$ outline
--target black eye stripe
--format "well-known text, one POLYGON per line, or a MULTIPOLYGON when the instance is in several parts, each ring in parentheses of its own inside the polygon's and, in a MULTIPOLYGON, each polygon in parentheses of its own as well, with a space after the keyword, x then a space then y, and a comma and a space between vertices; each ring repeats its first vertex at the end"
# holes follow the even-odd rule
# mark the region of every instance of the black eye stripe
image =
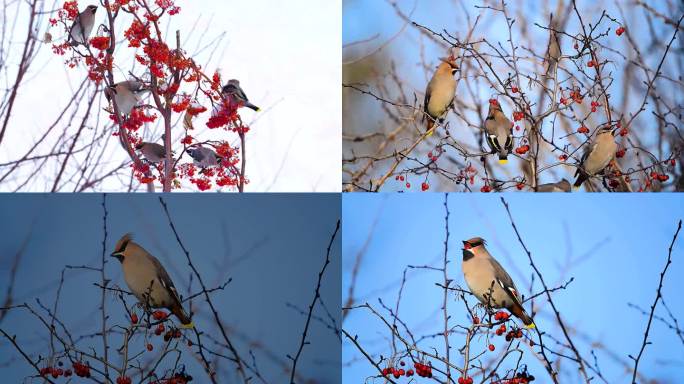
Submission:
POLYGON ((477 241, 479 242, 469 243, 472 247, 476 247, 482 245, 482 242, 481 241, 477 241))
POLYGON ((124 252, 129 242, 129 240, 126 240, 121 246, 119 250, 116 252, 124 252))

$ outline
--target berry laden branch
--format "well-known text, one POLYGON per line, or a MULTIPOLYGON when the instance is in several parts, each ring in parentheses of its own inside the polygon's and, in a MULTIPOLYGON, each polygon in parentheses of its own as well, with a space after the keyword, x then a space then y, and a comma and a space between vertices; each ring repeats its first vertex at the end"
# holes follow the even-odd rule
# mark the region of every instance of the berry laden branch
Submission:
POLYGON ((164 23, 182 10, 174 0, 103 0, 107 23, 95 28, 92 21, 98 6, 89 6, 85 10, 79 9, 77 1, 66 1, 58 13, 58 17, 50 20, 53 26, 61 25, 67 33, 68 41, 61 44, 52 44, 55 54, 66 56, 66 64, 72 68, 84 64, 88 72, 88 78, 111 104, 106 110, 117 128, 115 133, 131 161, 132 174, 139 183, 147 186, 148 191, 153 191, 157 182, 164 192, 182 188, 184 179, 201 191, 213 188, 226 188, 243 192, 247 183, 245 150, 248 127, 242 122, 238 110, 242 105, 259 110, 247 101, 227 93, 222 81, 218 72, 208 73, 181 47, 180 31, 176 31, 174 43, 164 41, 164 23), (198 140, 194 137, 202 133, 192 120, 208 110, 212 111, 205 124, 208 130, 223 129, 226 133, 220 140, 198 140), (144 66, 144 73, 129 72, 128 79, 115 79, 116 64, 133 55, 136 65, 144 66), (161 144, 156 143, 159 138, 144 138, 141 128, 154 123, 162 126, 161 144), (117 39, 117 31, 121 30, 123 15, 129 16, 132 21, 123 30, 123 39, 117 39), (178 131, 174 121, 182 123, 182 135, 178 131), (140 103, 148 94, 151 104, 140 103), (127 43, 126 49, 116 46, 117 42, 127 43), (90 29, 97 29, 96 36, 90 37, 90 29), (231 145, 232 141, 239 141, 239 147, 231 145), (174 147, 180 147, 178 152, 174 152, 174 147))
MULTIPOLYGON (((413 190, 474 191, 486 192, 516 190, 570 192, 573 178, 577 187, 584 185, 587 191, 645 191, 680 190, 684 182, 680 161, 684 148, 684 138, 677 128, 683 122, 677 106, 682 104, 681 93, 670 91, 681 87, 679 67, 666 64, 682 56, 671 48, 684 17, 679 7, 669 6, 677 17, 656 25, 640 41, 661 41, 663 32, 667 34, 668 43, 642 53, 629 28, 605 10, 588 20, 575 1, 559 5, 546 26, 533 22, 534 15, 512 9, 513 3, 496 2, 486 6, 458 7, 453 13, 465 28, 437 30, 413 21, 396 3, 391 5, 396 15, 419 39, 405 37, 403 43, 420 45, 400 52, 421 52, 420 58, 402 57, 406 63, 418 62, 421 73, 413 73, 416 65, 394 65, 398 57, 381 58, 389 51, 374 51, 362 65, 353 60, 347 61, 343 86, 345 103, 356 106, 345 119, 343 138, 343 187, 345 191, 413 190), (380 124, 371 124, 355 110, 360 108, 381 113, 380 124), (505 25, 506 45, 488 36, 493 29, 505 25), (435 96, 445 104, 432 105, 433 91, 446 93, 435 96), (425 52, 435 52, 434 48, 444 56, 422 57, 425 52), (644 73, 631 69, 634 62, 644 73), (430 81, 415 88, 424 79, 430 81), (509 156, 516 161, 507 164, 509 156)), ((373 40, 347 44, 344 49, 357 53, 373 40)))

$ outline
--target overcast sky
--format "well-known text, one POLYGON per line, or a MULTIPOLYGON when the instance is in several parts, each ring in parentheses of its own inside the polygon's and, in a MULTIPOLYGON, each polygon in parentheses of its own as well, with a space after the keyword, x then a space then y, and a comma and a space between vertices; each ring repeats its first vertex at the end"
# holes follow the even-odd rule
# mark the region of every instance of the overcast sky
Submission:
MULTIPOLYGON (((263 109, 259 114, 245 108, 241 113, 245 122, 252 122, 247 144, 249 191, 328 192, 340 190, 341 124, 341 50, 341 0, 298 0, 294 2, 266 1, 205 0, 198 2, 177 0, 182 12, 171 18, 171 25, 163 24, 171 37, 179 29, 186 49, 209 74, 218 68, 224 79, 238 78, 251 101, 263 109), (224 36, 216 51, 210 43, 220 36, 224 36)), ((84 67, 67 70, 62 57, 53 54, 46 44, 42 48, 20 90, 0 155, 0 163, 17 159, 27 151, 59 114, 85 75, 84 67)), ((116 81, 123 80, 131 68, 133 50, 124 46, 116 51, 117 63, 116 81)), ((14 30, 13 47, 15 51, 10 57, 10 65, 18 66, 26 25, 17 24, 14 30)), ((114 140, 105 159, 112 167, 127 157, 114 140)), ((39 173, 26 188, 33 191, 43 191, 51 185, 39 173)), ((112 179, 101 186, 100 191, 122 191, 121 179, 112 179)), ((25 19, 27 7, 21 2, 21 12, 15 16, 17 4, 10 5, 8 19, 25 19)), ((221 130, 192 134, 202 140, 220 138, 221 130)), ((53 161, 40 171, 52 177, 57 173, 59 162, 53 161)), ((161 130, 147 130, 143 138, 148 141, 158 141, 161 130)), ((0 188, 11 190, 27 176, 22 174, 0 188)), ((103 97, 96 109, 102 123, 108 116, 100 109, 106 106, 103 97)), ((55 138, 40 148, 39 155, 49 152, 55 138)), ((58 27, 50 30, 56 40, 64 34, 58 27)), ((202 131, 208 131, 203 123, 208 115, 194 124, 202 131)), ((104 22, 105 13, 100 9, 97 15, 97 23, 104 22)), ((180 123, 173 136, 183 137, 180 123)), ((134 70, 139 76, 143 70, 139 65, 134 70)), ((127 15, 122 15, 121 23, 128 22, 127 15)), ((81 9, 90 2, 80 1, 81 9)))
MULTIPOLYGON (((622 361, 634 366, 627 356, 638 354, 648 318, 628 306, 629 301, 647 310, 655 299, 659 276, 667 259, 667 251, 680 219, 684 218, 684 203, 679 194, 645 195, 506 195, 520 233, 549 286, 554 287, 574 277, 574 281, 565 289, 553 293, 554 301, 567 325, 591 340, 603 344, 622 361)), ((380 309, 379 298, 394 308, 404 268, 408 265, 426 265, 441 266, 445 239, 443 194, 377 195, 345 194, 343 204, 343 304, 348 296, 352 268, 358 252, 367 246, 364 259, 360 266, 354 295, 359 304, 367 302, 380 309), (370 243, 366 242, 377 219, 370 243)), ((451 194, 449 198, 450 226, 448 275, 457 284, 467 289, 461 270, 461 241, 478 235, 488 241, 488 249, 507 270, 525 296, 529 296, 530 278, 533 272, 509 222, 499 196, 478 194, 451 194)), ((438 333, 443 326, 441 308, 443 291, 434 284, 443 281, 442 273, 409 269, 400 307, 400 317, 417 337, 438 333)), ((649 339, 653 344, 647 347, 638 370, 647 377, 662 383, 680 383, 684 360, 683 341, 662 323, 654 320, 649 339)), ((368 311, 361 309, 350 312, 342 326, 374 355, 391 356, 388 330, 368 311)), ((684 239, 680 232, 665 279, 662 295, 670 309, 680 322, 684 313, 684 302, 681 297, 684 268, 684 239)), ((376 373, 348 339, 343 345, 344 383, 360 383, 376 373)), ((594 347, 601 371, 609 383, 628 382, 625 368, 599 347, 594 347)), ((563 341, 546 300, 537 299, 535 322, 540 330, 563 341)), ((468 317, 462 302, 452 294, 447 301, 451 324, 468 325, 468 317)), ((523 346, 522 364, 529 364, 531 373, 542 383, 550 382, 544 369, 528 348, 523 346)), ((463 334, 453 334, 450 339, 453 363, 460 366, 463 361, 458 351, 464 344, 463 334)), ((573 339, 586 359, 593 362, 587 340, 577 334, 573 339)), ((423 340, 419 346, 426 350, 433 346, 443 354, 442 336, 423 340)), ((505 345, 503 338, 493 338, 498 353, 486 353, 480 359, 485 362, 498 355, 505 345)), ((472 350, 480 353, 485 347, 485 338, 476 337, 472 350)), ((576 372, 574 364, 566 360, 562 362, 563 372, 576 372)), ((515 366, 515 358, 508 357, 500 372, 515 366)), ((669 318, 660 303, 656 314, 669 318)), ((562 375, 560 382, 575 382, 562 375)), ((548 346, 557 351, 559 347, 551 341, 548 346)), ((541 290, 537 279, 534 292, 541 290)))
MULTIPOLYGON (((165 197, 178 232, 209 289, 233 279, 224 290, 213 293, 212 298, 242 358, 251 361, 248 351, 253 350, 261 374, 271 383, 285 382, 282 362, 291 366, 285 355, 296 354, 306 317, 287 304, 306 309, 313 298, 317 278, 325 259, 325 252, 340 215, 340 197, 332 194, 278 195, 271 194, 251 195, 238 199, 215 195, 184 194, 165 197)), ((101 262, 103 233, 102 196, 98 194, 76 195, 5 195, 0 201, 0 299, 4 302, 14 258, 24 241, 28 240, 18 267, 12 296, 15 304, 26 302, 41 312, 36 300, 52 307, 62 270, 66 264, 99 267, 101 262)), ((196 280, 188 291, 190 270, 169 226, 156 196, 128 194, 107 196, 108 234, 105 253, 109 256, 120 236, 132 231, 136 240, 165 266, 182 296, 199 291, 196 280)), ((99 272, 67 270, 57 314, 76 338, 96 332, 101 326, 99 303, 101 291, 92 284, 101 281, 99 272)), ((322 383, 339 383, 339 339, 326 325, 314 320, 297 369, 304 379, 322 383)), ((46 357, 49 344, 49 332, 26 311, 14 310, 0 322, 0 328, 12 335, 17 335, 17 342, 35 359, 38 353, 46 357)), ((339 233, 331 250, 331 263, 326 270, 321 287, 321 297, 338 325, 340 302, 340 238, 339 233)), ((0 337, 0 375, 6 383, 19 383, 34 372, 7 340, 0 337)), ((216 339, 221 339, 205 300, 193 299, 194 322, 197 329, 216 339)), ((128 325, 123 308, 118 298, 112 293, 105 300, 110 325, 128 325)), ((118 260, 107 256, 106 275, 114 285, 127 289, 118 260)), ((198 382, 208 382, 194 356, 185 354, 181 361, 198 382)), ((121 346, 121 337, 113 334, 110 338, 110 357, 115 364, 120 364, 121 357, 115 350, 121 346)), ((79 340, 77 346, 83 349, 92 347, 101 352, 101 338, 79 340)), ((136 353, 144 349, 144 337, 139 334, 133 339, 132 350, 136 353)), ((328 319, 325 310, 319 305, 313 314, 328 319)), ((163 341, 151 337, 155 349, 160 351, 163 341)), ((232 382, 232 376, 222 375, 220 382, 232 382)), ((221 368, 231 371, 229 362, 222 361, 221 368)), ((158 355, 149 352, 142 361, 158 355)), ((206 346, 217 347, 205 338, 206 346)), ((128 305, 137 302, 130 296, 128 305)))

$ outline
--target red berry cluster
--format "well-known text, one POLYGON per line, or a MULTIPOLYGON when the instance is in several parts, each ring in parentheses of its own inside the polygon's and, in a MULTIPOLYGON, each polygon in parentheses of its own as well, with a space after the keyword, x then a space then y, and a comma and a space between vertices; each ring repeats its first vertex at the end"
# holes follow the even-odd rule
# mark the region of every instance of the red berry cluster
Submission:
POLYGON ((418 376, 423 377, 432 378, 432 368, 430 363, 426 364, 425 364, 418 362, 414 362, 414 367, 418 376))
POLYGON ((513 112, 513 115, 514 121, 518 121, 523 119, 524 117, 524 112, 520 111, 515 111, 517 112, 513 112))
POLYGON ((459 377, 458 382, 458 384, 472 384, 473 382, 473 381, 472 377, 459 377))
POLYGON ((513 329, 506 334, 505 339, 506 341, 510 341, 516 338, 522 338, 523 336, 522 330, 520 329, 513 329))
POLYGON ((64 370, 62 368, 52 367, 48 366, 40 369, 40 376, 42 377, 46 377, 51 375, 55 379, 61 376, 68 377, 72 376, 72 372, 70 369, 64 370))
POLYGON ((527 384, 535 380, 535 377, 527 372, 526 367, 522 372, 518 372, 513 378, 509 379, 504 379, 497 382, 492 382, 495 384, 527 384))
MULTIPOLYGON (((389 366, 389 367, 382 369, 382 373, 384 377, 389 377, 390 374, 396 379, 397 379, 403 376, 408 377, 412 377, 414 374, 414 370, 412 369, 405 370, 404 368, 397 368, 389 366)), ((400 364, 401 367, 405 366, 405 362, 401 361, 400 364)), ((421 363, 415 363, 419 365, 421 363)), ((420 377, 420 372, 419 375, 420 377)))
POLYGON ((157 310, 152 313, 152 317, 156 320, 163 320, 167 318, 168 317, 168 313, 163 311, 157 310))
POLYGON ((79 377, 84 377, 88 378, 92 375, 90 373, 90 369, 89 365, 81 363, 82 362, 74 362, 72 366, 73 366, 74 373, 79 377))
POLYGON ((504 321, 509 319, 510 315, 507 313, 503 311, 499 311, 495 313, 494 318, 497 321, 504 321))
POLYGON ((117 378, 116 383, 117 384, 131 384, 132 382, 131 378, 126 376, 121 376, 117 378))
POLYGON ((186 384, 193 380, 192 376, 190 376, 184 373, 176 373, 173 377, 150 382, 150 384, 186 384))
POLYGON ((522 145, 514 150, 518 154, 522 155, 526 153, 530 150, 530 146, 528 144, 522 145))

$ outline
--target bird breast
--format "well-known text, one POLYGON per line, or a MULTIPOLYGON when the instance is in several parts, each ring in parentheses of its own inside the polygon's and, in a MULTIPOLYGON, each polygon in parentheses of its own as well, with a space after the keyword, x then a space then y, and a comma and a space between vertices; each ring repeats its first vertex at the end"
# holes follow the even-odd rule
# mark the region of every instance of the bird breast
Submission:
POLYGON ((466 282, 470 290, 482 304, 489 305, 493 308, 499 308, 506 307, 512 303, 508 295, 495 280, 495 271, 493 265, 485 258, 481 256, 476 256, 464 262, 462 266, 466 282), (491 289, 492 298, 490 301, 488 298, 491 289))
POLYGON ((454 99, 456 84, 456 80, 450 75, 442 76, 436 75, 431 81, 429 86, 431 90, 430 97, 428 101, 427 110, 430 115, 434 118, 442 116, 454 99))
POLYGON ((589 155, 584 164, 584 167, 587 173, 593 175, 603 170, 613 158, 617 149, 617 145, 611 134, 602 134, 596 138, 596 144, 593 151, 589 155))
POLYGON ((146 296, 149 292, 150 298, 149 302, 150 306, 155 308, 160 307, 169 307, 172 303, 172 298, 168 291, 161 284, 156 274, 150 271, 156 271, 155 266, 147 260, 135 260, 127 259, 123 264, 125 280, 129 288, 138 300, 142 303, 146 303, 146 296))

